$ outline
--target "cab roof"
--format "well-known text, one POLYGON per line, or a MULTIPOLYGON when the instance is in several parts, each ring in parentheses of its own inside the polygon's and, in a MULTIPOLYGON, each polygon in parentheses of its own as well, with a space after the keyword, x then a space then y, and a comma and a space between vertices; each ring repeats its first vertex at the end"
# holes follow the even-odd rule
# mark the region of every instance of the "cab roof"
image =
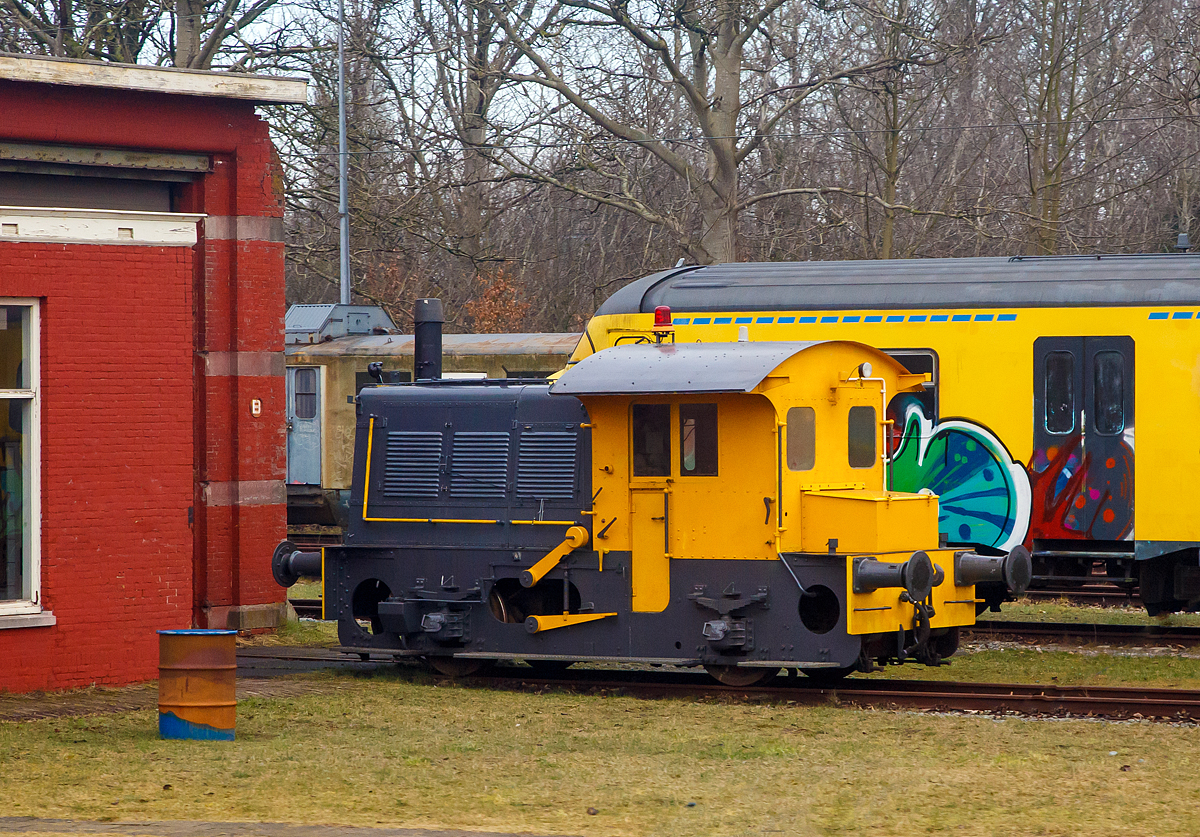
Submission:
POLYGON ((652 345, 646 344, 622 345, 607 348, 589 356, 566 370, 551 386, 550 394, 577 396, 627 394, 717 393, 750 392, 786 360, 814 346, 828 341, 693 343, 652 345))

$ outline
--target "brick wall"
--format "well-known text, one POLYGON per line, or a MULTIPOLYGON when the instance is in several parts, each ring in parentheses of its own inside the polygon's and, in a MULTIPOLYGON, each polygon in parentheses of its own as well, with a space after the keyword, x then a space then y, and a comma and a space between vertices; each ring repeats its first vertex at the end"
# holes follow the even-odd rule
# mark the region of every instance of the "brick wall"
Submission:
POLYGON ((285 392, 282 347, 284 307, 281 168, 263 121, 250 101, 0 81, 0 113, 22 113, 21 120, 0 120, 0 140, 210 154, 212 172, 175 190, 174 211, 206 214, 195 248, 73 244, 0 243, 0 295, 43 298, 42 588, 44 605, 58 620, 55 626, 0 630, 0 691, 125 683, 157 676, 157 628, 250 627, 270 621, 285 593, 270 577, 270 553, 285 534, 285 392), (255 398, 263 404, 260 417, 250 414, 255 398))
POLYGON ((191 430, 193 422, 192 295, 192 248, 32 243, 0 243, 0 296, 41 297, 42 431, 42 603, 58 619, 54 627, 0 631, 0 689, 16 691, 126 682, 156 677, 157 629, 187 627, 192 623, 192 532, 187 519, 193 493, 191 430))

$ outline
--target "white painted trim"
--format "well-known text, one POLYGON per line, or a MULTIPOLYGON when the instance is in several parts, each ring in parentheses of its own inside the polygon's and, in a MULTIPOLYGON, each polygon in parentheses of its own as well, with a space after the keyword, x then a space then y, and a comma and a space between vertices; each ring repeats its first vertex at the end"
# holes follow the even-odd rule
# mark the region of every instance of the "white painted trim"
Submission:
POLYGON ((199 214, 63 208, 0 206, 0 242, 9 241, 124 244, 145 245, 193 246, 198 239, 197 223, 206 216, 199 214))
POLYGON ((266 104, 307 104, 307 80, 299 78, 287 78, 225 72, 195 70, 0 54, 0 79, 81 87, 100 87, 171 94, 240 99, 266 104))
POLYGON ((42 611, 37 613, 14 615, 0 615, 0 630, 56 626, 56 618, 52 611, 42 611))
MULTIPOLYGON (((0 622, 6 622, 10 619, 22 620, 41 615, 41 553, 42 537, 41 478, 40 355, 40 300, 28 298, 0 298, 0 305, 25 307, 29 309, 29 327, 28 354, 30 390, 15 391, 16 399, 30 402, 27 497, 21 498, 28 515, 25 528, 28 535, 28 559, 25 582, 27 593, 23 599, 0 602, 0 622)), ((26 623, 7 625, 14 627, 32 627, 36 625, 26 623)))

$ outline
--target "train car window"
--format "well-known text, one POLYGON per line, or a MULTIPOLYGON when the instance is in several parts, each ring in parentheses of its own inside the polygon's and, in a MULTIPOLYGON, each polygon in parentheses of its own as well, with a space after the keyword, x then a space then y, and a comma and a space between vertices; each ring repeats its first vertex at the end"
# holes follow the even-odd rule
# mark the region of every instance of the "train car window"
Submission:
POLYGON ((317 370, 312 368, 301 368, 295 370, 294 384, 295 412, 296 417, 300 419, 313 419, 317 413, 317 370))
POLYGON ((789 409, 787 416, 787 464, 789 469, 795 471, 805 471, 813 469, 815 465, 815 410, 811 407, 796 407, 789 409))
MULTIPOLYGON (((920 404, 927 418, 936 422, 938 418, 938 405, 937 401, 939 374, 939 359, 935 351, 925 349, 885 349, 887 354, 905 366, 908 371, 915 374, 928 374, 929 380, 924 383, 921 393, 902 393, 898 398, 911 399, 915 397, 920 404)), ((897 416, 889 416, 889 418, 900 418, 897 416)))
POLYGON ((1122 432, 1124 428, 1124 389, 1123 374, 1124 362, 1123 355, 1116 351, 1101 351, 1094 356, 1094 418, 1096 429, 1100 434, 1115 435, 1122 432))
POLYGON ((848 422, 848 456, 850 466, 854 468, 870 468, 876 463, 876 443, 877 427, 875 407, 869 406, 855 406, 850 408, 848 422))
POLYGON ((718 471, 718 455, 717 404, 684 404, 679 406, 680 428, 680 475, 715 476, 718 471))
POLYGON ((632 436, 633 476, 670 476, 670 405, 636 404, 632 408, 632 436))
POLYGON ((1045 428, 1049 433, 1071 433, 1075 428, 1074 358, 1071 352, 1057 351, 1046 354, 1045 395, 1045 428))

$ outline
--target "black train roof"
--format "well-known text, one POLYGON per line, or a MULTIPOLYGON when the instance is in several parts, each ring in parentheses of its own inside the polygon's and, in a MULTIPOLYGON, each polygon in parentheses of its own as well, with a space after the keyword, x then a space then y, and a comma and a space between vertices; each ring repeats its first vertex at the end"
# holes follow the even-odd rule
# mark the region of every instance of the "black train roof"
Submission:
POLYGON ((663 304, 678 312, 932 308, 1133 306, 1140 305, 1200 305, 1200 253, 1132 256, 871 260, 835 262, 765 262, 681 267, 647 276, 622 288, 600 306, 596 314, 650 312, 663 304))

